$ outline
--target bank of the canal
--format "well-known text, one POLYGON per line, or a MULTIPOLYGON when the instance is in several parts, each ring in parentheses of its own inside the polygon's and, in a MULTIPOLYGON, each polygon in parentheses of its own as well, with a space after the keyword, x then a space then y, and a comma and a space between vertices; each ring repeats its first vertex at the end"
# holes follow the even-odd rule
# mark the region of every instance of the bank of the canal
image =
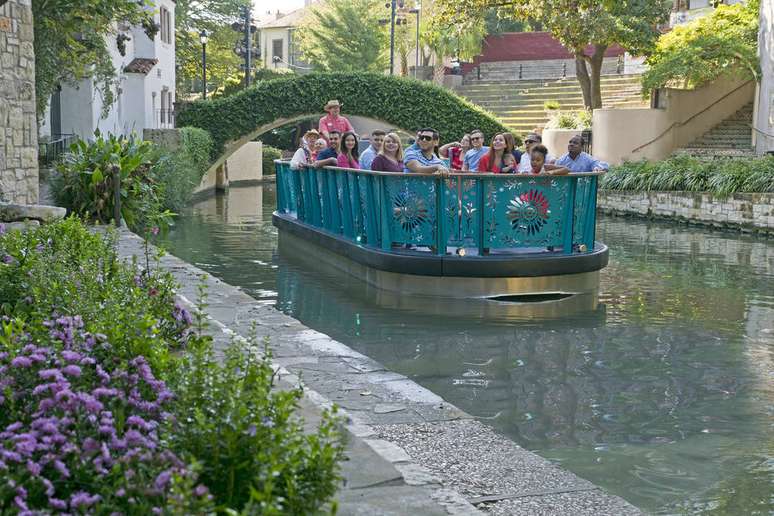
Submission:
MULTIPOLYGON (((639 514, 638 510, 620 498, 526 450, 405 376, 388 370, 379 363, 253 298, 242 291, 171 255, 165 255, 159 265, 172 272, 180 285, 178 293, 182 302, 193 307, 201 285, 206 286, 208 311, 214 331, 216 352, 223 349, 232 338, 253 336, 268 341, 281 381, 289 385, 303 385, 306 392, 300 411, 310 429, 318 422, 322 410, 334 404, 341 408, 347 421, 347 460, 343 463, 344 483, 337 497, 338 513, 343 515, 476 514, 482 509, 493 514, 533 514, 616 515, 639 514)), ((125 230, 119 240, 120 256, 127 258, 144 256, 143 239, 125 230)))
MULTIPOLYGON (((231 189, 227 195, 205 199, 183 216, 165 244, 173 253, 247 292, 263 307, 276 309, 414 381, 447 400, 497 433, 622 497, 647 512, 661 514, 770 514, 774 509, 774 450, 771 439, 774 403, 774 241, 736 233, 624 218, 600 218, 597 237, 611 247, 611 264, 602 272, 599 310, 550 320, 516 316, 502 319, 446 313, 437 304, 403 303, 400 298, 384 296, 340 273, 326 271, 277 250, 277 231, 270 223, 275 200, 273 188, 231 189)), ((431 432, 425 449, 409 441, 404 445, 413 457, 441 457, 437 470, 456 474, 456 464, 433 452, 431 432)))

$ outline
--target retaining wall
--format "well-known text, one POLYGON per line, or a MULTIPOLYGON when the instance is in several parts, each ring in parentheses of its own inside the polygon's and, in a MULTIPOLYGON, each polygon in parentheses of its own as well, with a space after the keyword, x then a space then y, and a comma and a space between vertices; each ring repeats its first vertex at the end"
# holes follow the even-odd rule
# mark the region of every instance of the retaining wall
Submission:
POLYGON ((620 214, 629 214, 652 218, 661 218, 719 227, 735 228, 743 231, 767 233, 774 236, 774 193, 740 193, 724 198, 701 192, 640 192, 600 190, 598 196, 598 208, 605 213, 620 214))

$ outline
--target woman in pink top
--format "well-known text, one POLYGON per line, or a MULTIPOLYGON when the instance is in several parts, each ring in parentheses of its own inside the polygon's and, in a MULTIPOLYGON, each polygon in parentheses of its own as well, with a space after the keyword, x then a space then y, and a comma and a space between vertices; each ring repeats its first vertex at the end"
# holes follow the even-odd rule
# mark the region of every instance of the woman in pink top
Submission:
POLYGON ((342 137, 341 150, 337 158, 337 166, 341 168, 360 169, 360 166, 358 160, 358 143, 357 136, 352 132, 345 132, 342 137))
POLYGON ((340 116, 341 105, 338 100, 331 100, 325 105, 324 109, 328 114, 319 120, 318 129, 319 131, 327 140, 329 136, 329 132, 333 130, 339 131, 342 134, 348 131, 354 133, 354 128, 346 117, 340 116))

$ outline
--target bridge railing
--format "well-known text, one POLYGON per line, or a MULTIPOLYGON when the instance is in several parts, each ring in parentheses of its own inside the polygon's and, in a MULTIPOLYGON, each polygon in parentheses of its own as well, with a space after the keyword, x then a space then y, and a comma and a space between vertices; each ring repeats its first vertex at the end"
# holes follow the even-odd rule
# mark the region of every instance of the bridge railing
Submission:
POLYGON ((591 252, 594 248, 598 173, 578 173, 562 176, 515 174, 451 173, 447 176, 378 172, 330 167, 292 170, 288 162, 277 160, 276 165, 277 177, 278 213, 364 246, 390 251, 395 245, 410 245, 429 253, 444 255, 450 250, 476 250, 480 256, 495 250, 520 249, 524 252, 545 252, 546 248, 566 254, 591 252))

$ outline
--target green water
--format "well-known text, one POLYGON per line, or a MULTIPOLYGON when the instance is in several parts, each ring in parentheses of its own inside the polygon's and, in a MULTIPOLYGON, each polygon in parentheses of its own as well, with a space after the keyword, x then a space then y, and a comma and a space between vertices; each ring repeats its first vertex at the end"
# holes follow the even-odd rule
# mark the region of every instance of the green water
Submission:
POLYGON ((774 506, 774 241, 678 225, 609 218, 599 220, 598 238, 610 246, 610 264, 601 274, 600 308, 595 311, 550 322, 518 319, 484 320, 475 317, 441 316, 387 308, 371 288, 340 273, 316 271, 300 265, 294 256, 277 255, 277 231, 270 223, 276 199, 273 187, 239 188, 196 204, 166 239, 166 247, 173 253, 326 334, 408 376, 514 440, 650 512, 660 514, 773 514, 774 506))

